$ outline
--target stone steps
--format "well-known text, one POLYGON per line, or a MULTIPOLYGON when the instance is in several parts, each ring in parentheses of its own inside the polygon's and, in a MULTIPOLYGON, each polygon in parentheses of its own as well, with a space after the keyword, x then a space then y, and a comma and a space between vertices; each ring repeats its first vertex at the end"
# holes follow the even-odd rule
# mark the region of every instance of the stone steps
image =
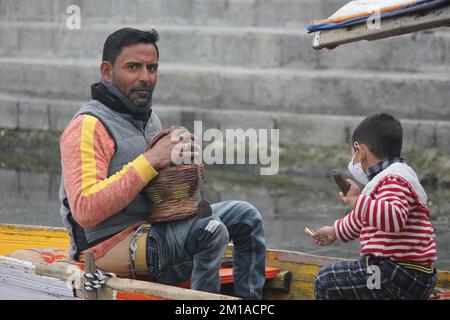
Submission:
POLYGON ((180 123, 190 127, 195 119, 204 121, 204 128, 280 128, 280 145, 322 147, 346 146, 353 129, 364 116, 385 111, 404 120, 406 150, 437 148, 450 154, 450 112, 446 103, 450 100, 450 33, 444 28, 372 42, 362 42, 343 46, 331 51, 311 49, 311 35, 306 34, 305 27, 313 19, 324 18, 349 1, 341 0, 131 0, 0 0, 0 113, 0 129, 37 130, 61 132, 79 107, 90 98, 90 84, 100 79, 98 67, 104 41, 108 34, 122 26, 133 26, 143 29, 154 27, 160 32, 161 38, 159 45, 161 53, 159 79, 155 94, 155 109, 166 126, 180 123), (67 7, 73 4, 81 6, 81 30, 66 29, 67 7))
POLYGON ((303 27, 311 22, 312 20, 326 18, 348 1, 344 0, 181 0, 94 0, 19 0, 0 0, 0 21, 31 21, 66 22, 68 16, 66 12, 68 5, 78 5, 81 10, 81 26, 96 23, 108 24, 112 22, 117 23, 171 24, 192 25, 206 25, 265 26, 288 26, 303 27))
MULTIPOLYGON (((161 63, 171 63, 227 65, 254 68, 318 69, 379 70, 418 72, 426 71, 443 72, 450 72, 450 35, 442 32, 426 32, 411 34, 374 42, 360 42, 340 47, 332 51, 324 50, 317 51, 312 49, 311 44, 312 37, 302 29, 295 28, 245 27, 234 27, 161 25, 155 26, 160 33, 161 39, 159 44, 161 55, 161 63)), ((68 30, 63 25, 52 22, 1 22, 0 27, 0 56, 54 58, 93 59, 100 60, 104 41, 109 34, 125 25, 94 25, 77 30, 68 30)), ((146 29, 144 25, 134 25, 135 27, 146 29)))
MULTIPOLYGON (((158 83, 155 93, 155 102, 164 105, 189 105, 198 108, 324 114, 363 116, 379 112, 388 112, 398 117, 406 118, 450 120, 450 111, 448 110, 450 75, 445 73, 422 73, 376 72, 337 70, 294 70, 274 68, 268 69, 259 69, 211 65, 175 64, 161 64, 158 83)), ((11 93, 26 94, 52 99, 85 100, 90 97, 90 84, 99 80, 98 61, 86 59, 60 59, 14 58, 0 57, 0 90, 11 93)))
MULTIPOLYGON (((194 121, 201 120, 203 129, 215 128, 220 130, 241 128, 246 130, 250 128, 261 129, 280 129, 280 145, 294 147, 298 146, 321 147, 332 147, 347 146, 351 133, 363 118, 358 116, 344 116, 263 111, 235 110, 209 109, 201 109, 190 106, 165 105, 157 104, 153 108, 160 118, 164 127, 181 124, 192 130, 194 121)), ((7 117, 0 117, 0 128, 16 130, 41 130, 59 133, 63 130, 74 114, 85 101, 72 101, 53 99, 46 99, 32 96, 14 95, 2 92, 0 96, 0 112, 7 117)), ((401 119, 404 130, 404 150, 420 150, 426 148, 436 148, 442 152, 450 154, 450 121, 433 121, 414 119, 401 119)))

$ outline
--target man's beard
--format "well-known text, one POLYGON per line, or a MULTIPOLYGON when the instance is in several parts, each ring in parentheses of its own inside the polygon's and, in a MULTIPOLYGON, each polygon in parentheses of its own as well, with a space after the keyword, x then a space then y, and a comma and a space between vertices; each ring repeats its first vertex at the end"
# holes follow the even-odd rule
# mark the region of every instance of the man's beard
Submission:
POLYGON ((119 84, 113 81, 113 85, 123 93, 125 97, 129 99, 134 105, 140 108, 146 108, 149 104, 151 102, 153 91, 154 88, 152 86, 148 86, 143 84, 138 84, 129 88, 128 93, 126 94, 119 84))
POLYGON ((141 92, 131 91, 131 92, 127 97, 133 104, 140 108, 144 108, 148 106, 151 100, 152 96, 152 91, 147 89, 146 88, 145 92, 141 92))

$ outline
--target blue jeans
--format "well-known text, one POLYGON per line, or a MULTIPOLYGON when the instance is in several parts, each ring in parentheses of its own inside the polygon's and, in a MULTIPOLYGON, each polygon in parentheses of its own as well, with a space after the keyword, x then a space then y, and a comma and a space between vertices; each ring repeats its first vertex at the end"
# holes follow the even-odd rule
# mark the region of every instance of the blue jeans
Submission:
POLYGON ((211 205, 213 212, 212 217, 202 218, 195 216, 188 219, 165 223, 154 224, 151 228, 147 240, 147 252, 149 271, 159 282, 169 284, 180 282, 192 278, 191 289, 220 293, 220 282, 219 271, 222 257, 230 240, 234 242, 233 259, 233 269, 235 295, 247 299, 261 299, 265 278, 265 256, 266 252, 263 225, 261 215, 256 208, 246 202, 238 201, 226 201, 211 205))

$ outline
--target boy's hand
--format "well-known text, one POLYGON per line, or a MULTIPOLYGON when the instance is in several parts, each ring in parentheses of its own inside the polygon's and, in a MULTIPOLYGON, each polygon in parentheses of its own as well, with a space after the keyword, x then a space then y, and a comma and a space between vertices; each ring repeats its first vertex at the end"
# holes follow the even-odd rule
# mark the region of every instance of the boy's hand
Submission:
POLYGON ((337 239, 335 234, 334 227, 330 226, 325 226, 316 231, 311 235, 315 243, 321 246, 326 246, 331 244, 337 240, 335 239, 337 239))
POLYGON ((346 180, 350 183, 350 188, 346 196, 341 192, 339 192, 339 195, 344 203, 348 205, 352 208, 354 208, 356 203, 356 201, 361 192, 361 191, 358 185, 353 181, 349 179, 346 180))

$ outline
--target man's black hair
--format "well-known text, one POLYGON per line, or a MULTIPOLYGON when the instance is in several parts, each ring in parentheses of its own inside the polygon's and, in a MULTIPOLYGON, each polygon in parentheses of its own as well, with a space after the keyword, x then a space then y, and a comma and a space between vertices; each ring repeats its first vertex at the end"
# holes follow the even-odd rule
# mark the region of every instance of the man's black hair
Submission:
POLYGON ((400 122, 392 116, 387 114, 375 114, 364 119, 353 132, 352 140, 352 144, 356 141, 360 144, 365 144, 371 152, 379 159, 385 159, 397 157, 400 157, 402 148, 403 129, 400 122))
POLYGON ((122 28, 109 35, 105 42, 104 46, 103 53, 102 61, 108 61, 114 64, 118 56, 121 52, 123 48, 138 43, 153 44, 156 48, 158 60, 159 58, 159 51, 156 43, 159 39, 158 33, 154 28, 149 31, 144 31, 136 29, 130 28, 122 28))

